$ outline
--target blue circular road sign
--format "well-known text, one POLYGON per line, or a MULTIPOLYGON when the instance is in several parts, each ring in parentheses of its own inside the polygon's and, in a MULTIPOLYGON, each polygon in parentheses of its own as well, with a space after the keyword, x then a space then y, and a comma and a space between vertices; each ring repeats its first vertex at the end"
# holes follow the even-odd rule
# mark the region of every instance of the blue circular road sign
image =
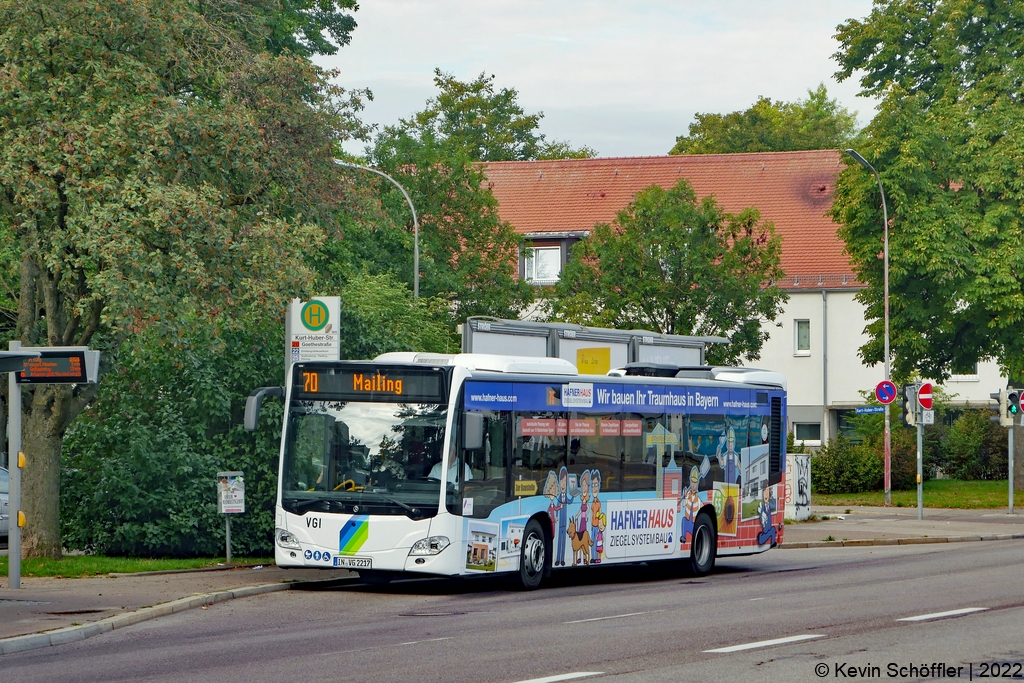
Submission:
POLYGON ((879 402, 886 405, 892 403, 895 399, 897 391, 895 384, 888 380, 883 380, 876 386, 875 395, 879 402))

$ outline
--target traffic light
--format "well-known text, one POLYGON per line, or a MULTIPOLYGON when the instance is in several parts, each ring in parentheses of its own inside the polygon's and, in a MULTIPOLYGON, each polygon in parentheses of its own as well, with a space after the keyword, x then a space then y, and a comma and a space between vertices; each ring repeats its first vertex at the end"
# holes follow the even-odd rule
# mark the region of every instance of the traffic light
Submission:
POLYGON ((1016 416, 1020 414, 1021 408, 1020 404, 1021 396, 1021 392, 1011 387, 1007 387, 1008 414, 1011 420, 1016 416))
POLYGON ((916 398, 917 386, 914 384, 903 384, 900 390, 899 397, 901 410, 900 415, 900 419, 903 424, 908 427, 916 426, 916 398))
MULTIPOLYGON (((998 417, 992 417, 992 421, 997 422, 1004 427, 1010 427, 1013 423, 1013 417, 1010 413, 1010 401, 1009 396, 1010 392, 1003 388, 998 392, 990 393, 990 398, 998 402, 998 417)), ((1013 392, 1016 398, 1016 409, 1018 413, 1020 409, 1020 396, 1019 392, 1013 392)))

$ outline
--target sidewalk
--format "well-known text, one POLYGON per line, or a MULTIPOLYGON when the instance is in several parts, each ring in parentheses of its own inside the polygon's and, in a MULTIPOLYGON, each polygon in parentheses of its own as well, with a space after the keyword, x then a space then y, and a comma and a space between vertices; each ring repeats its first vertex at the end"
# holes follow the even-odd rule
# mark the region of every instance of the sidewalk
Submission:
POLYGON ((1024 510, 1009 514, 1006 509, 964 510, 924 508, 923 519, 918 519, 917 508, 875 507, 832 507, 811 505, 811 514, 820 517, 828 516, 829 520, 813 522, 786 523, 782 548, 912 544, 939 542, 1005 540, 1024 537, 1024 510))
POLYGON ((269 565, 258 567, 241 567, 210 571, 158 572, 72 579, 22 577, 20 589, 9 589, 8 576, 0 576, 0 655, 78 640, 150 619, 224 600, 282 590, 319 581, 356 578, 356 574, 347 570, 283 569, 269 565))

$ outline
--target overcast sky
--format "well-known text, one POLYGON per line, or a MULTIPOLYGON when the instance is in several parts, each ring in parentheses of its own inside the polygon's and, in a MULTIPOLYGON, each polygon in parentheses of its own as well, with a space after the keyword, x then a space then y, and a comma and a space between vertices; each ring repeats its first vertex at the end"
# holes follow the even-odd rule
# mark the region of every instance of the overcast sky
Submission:
MULTIPOLYGON (((696 112, 727 112, 749 108, 760 94, 783 102, 806 98, 807 90, 824 81, 831 96, 856 113, 862 127, 873 117, 875 101, 855 96, 860 87, 855 78, 840 84, 834 80, 835 26, 848 19, 868 16, 872 0, 363 0, 355 17, 358 23, 350 44, 334 56, 317 58, 320 65, 342 71, 338 83, 347 88, 370 87, 375 97, 363 113, 364 122, 388 125, 423 108, 425 101, 436 93, 432 80, 435 66, 466 81, 483 72, 494 75, 497 86, 517 89, 524 111, 545 113, 539 129, 548 137, 594 148, 600 157, 667 154, 677 135, 686 134, 696 112)), ((362 143, 345 145, 350 152, 363 152, 362 143)))

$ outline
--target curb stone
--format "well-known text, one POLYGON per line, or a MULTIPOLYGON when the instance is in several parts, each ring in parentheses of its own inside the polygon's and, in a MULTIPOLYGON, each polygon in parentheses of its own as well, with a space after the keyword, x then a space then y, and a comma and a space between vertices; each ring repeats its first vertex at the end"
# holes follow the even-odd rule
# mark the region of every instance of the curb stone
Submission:
POLYGON ((942 537, 917 537, 894 539, 864 539, 841 541, 830 541, 783 543, 777 546, 781 549, 797 549, 835 547, 889 546, 894 545, 909 545, 943 543, 969 542, 1024 539, 1024 534, 999 534, 997 535, 942 537))
POLYGON ((306 582, 294 582, 257 585, 187 597, 153 606, 141 608, 134 612, 116 615, 88 624, 67 627, 51 631, 0 639, 0 655, 3 655, 73 642, 152 619, 215 603, 232 599, 292 589, 306 582))

